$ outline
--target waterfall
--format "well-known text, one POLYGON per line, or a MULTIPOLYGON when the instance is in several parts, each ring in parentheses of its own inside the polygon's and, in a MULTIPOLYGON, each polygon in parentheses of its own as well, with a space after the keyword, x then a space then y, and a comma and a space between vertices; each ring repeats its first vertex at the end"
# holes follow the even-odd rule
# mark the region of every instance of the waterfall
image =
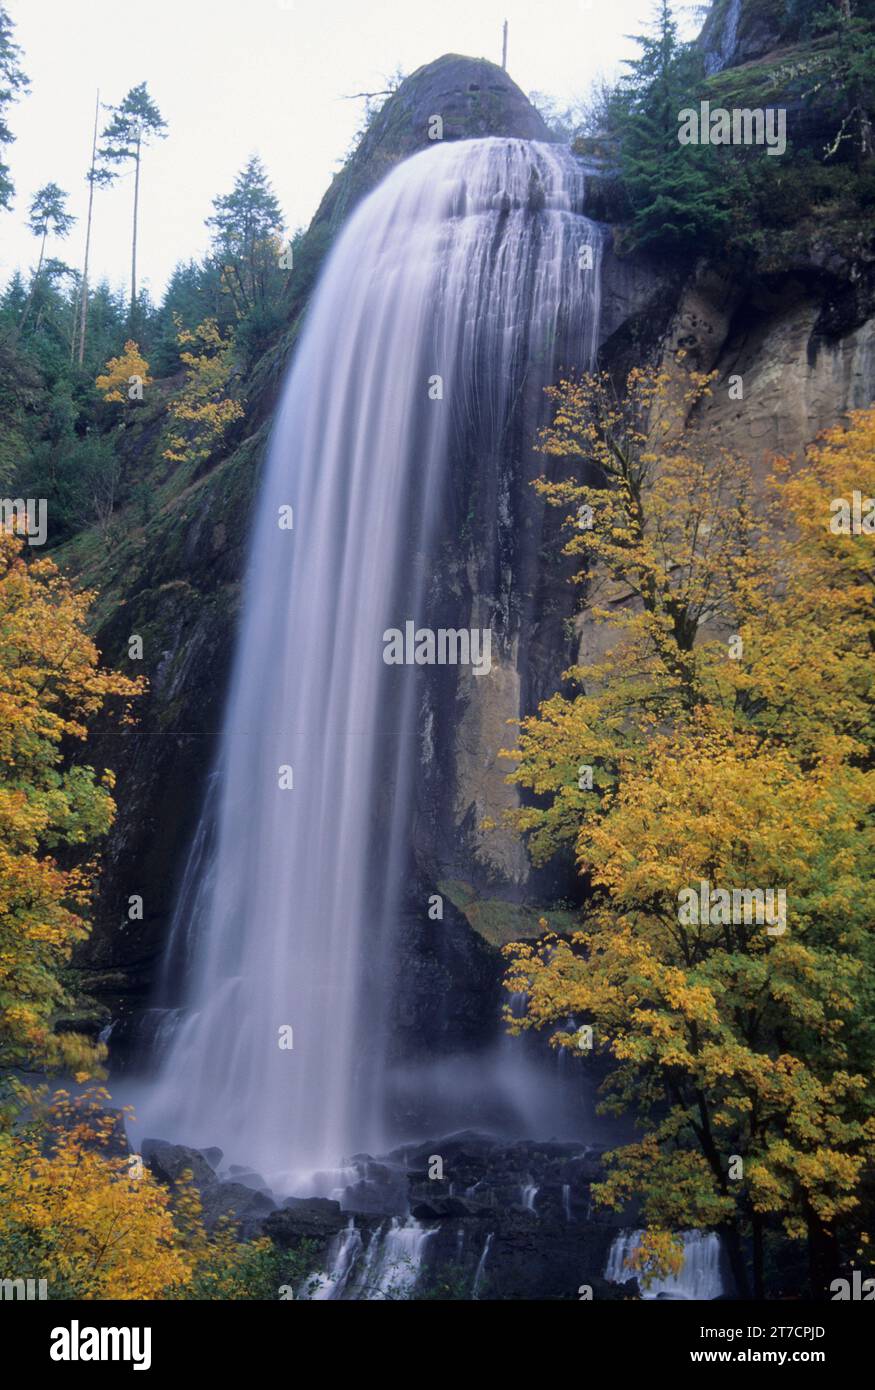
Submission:
POLYGON ((385 1234, 378 1233, 379 1238, 368 1266, 362 1286, 362 1294, 365 1300, 406 1299, 413 1293, 419 1273, 426 1244, 437 1232, 437 1228, 427 1229, 411 1216, 403 1220, 393 1217, 385 1234))
POLYGON ((352 215, 323 270, 281 399, 259 495, 233 673, 218 759, 178 905, 164 973, 177 976, 173 1035, 150 1093, 138 1107, 147 1130, 193 1146, 220 1145, 228 1160, 254 1166, 278 1189, 365 1148, 375 1153, 387 1137, 387 1017, 397 910, 409 852, 410 814, 422 736, 419 726, 421 667, 384 663, 384 632, 428 614, 428 580, 448 495, 450 463, 471 440, 493 468, 524 385, 539 392, 563 363, 591 364, 598 328, 600 230, 581 214, 584 176, 573 156, 557 146, 497 138, 437 145, 397 166, 352 215))
POLYGON ((426 1228, 411 1216, 404 1219, 394 1218, 387 1225, 383 1223, 372 1232, 366 1250, 353 1218, 331 1243, 327 1257, 327 1270, 308 1277, 301 1286, 299 1298, 310 1301, 365 1300, 375 1301, 408 1299, 412 1294, 418 1278, 427 1241, 436 1234, 437 1228, 426 1228))
POLYGON ((483 1279, 486 1262, 492 1243, 494 1237, 494 1233, 488 1233, 484 1245, 475 1273, 471 1295, 472 1299, 477 1298, 483 1279))
POLYGON ((347 1225, 330 1245, 328 1256, 328 1271, 315 1276, 315 1281, 307 1280, 300 1296, 311 1301, 337 1300, 341 1298, 357 1261, 363 1249, 363 1243, 352 1216, 347 1225))
MULTIPOLYGON (((683 1233, 684 1263, 678 1275, 662 1279, 654 1279, 646 1290, 642 1289, 642 1298, 648 1300, 663 1298, 691 1300, 712 1300, 721 1296, 724 1290, 721 1268, 721 1246, 718 1234, 692 1231, 683 1233)), ((635 1277, 626 1263, 639 1244, 643 1230, 622 1233, 616 1237, 611 1247, 604 1276, 609 1282, 624 1283, 635 1277)))
POLYGON ((535 1200, 539 1191, 539 1187, 531 1183, 521 1186, 521 1202, 524 1209, 535 1213, 535 1200))
POLYGON ((570 1184, 563 1184, 561 1189, 562 1193, 562 1203, 563 1213, 567 1222, 571 1222, 572 1218, 571 1203, 571 1189, 570 1184))
POLYGON ((732 59, 735 50, 741 11, 741 0, 726 0, 725 8, 715 37, 716 47, 705 52, 704 63, 705 73, 709 76, 724 69, 732 59))

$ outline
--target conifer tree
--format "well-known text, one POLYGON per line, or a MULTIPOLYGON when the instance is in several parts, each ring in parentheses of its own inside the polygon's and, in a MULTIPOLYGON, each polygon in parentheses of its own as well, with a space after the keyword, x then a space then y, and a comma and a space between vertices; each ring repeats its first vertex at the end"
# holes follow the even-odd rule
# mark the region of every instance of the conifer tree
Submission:
POLYGON ((261 160, 254 155, 237 176, 231 193, 214 199, 215 214, 206 221, 213 233, 213 254, 223 273, 223 283, 233 302, 237 318, 241 318, 264 306, 270 287, 281 273, 277 270, 281 236, 284 224, 281 210, 261 160))
POLYGON ((19 65, 20 49, 13 39, 14 25, 4 6, 0 6, 0 210, 10 208, 14 190, 8 167, 2 158, 3 147, 13 142, 15 138, 6 122, 6 109, 17 97, 25 92, 29 85, 28 80, 19 65))
POLYGON ((144 82, 129 91, 121 103, 112 109, 112 118, 103 132, 100 159, 103 169, 132 162, 134 166, 134 193, 132 235, 131 290, 129 314, 129 328, 133 330, 137 311, 137 243, 141 163, 143 148, 154 138, 165 138, 167 126, 157 106, 148 93, 144 82))
POLYGON ((678 143, 679 113, 686 107, 697 103, 696 83, 702 69, 694 47, 681 42, 668 0, 660 0, 650 32, 635 37, 641 55, 628 62, 629 72, 621 85, 619 127, 622 176, 632 209, 629 241, 638 247, 653 242, 678 247, 694 241, 705 251, 726 227, 728 215, 722 206, 718 167, 714 149, 678 143))
POLYGON ((67 237, 76 219, 66 211, 65 206, 67 195, 52 181, 38 190, 31 202, 28 218, 28 225, 33 234, 40 238, 40 247, 37 267, 33 277, 30 293, 19 327, 23 328, 31 310, 35 293, 42 273, 47 240, 50 233, 62 239, 67 237))

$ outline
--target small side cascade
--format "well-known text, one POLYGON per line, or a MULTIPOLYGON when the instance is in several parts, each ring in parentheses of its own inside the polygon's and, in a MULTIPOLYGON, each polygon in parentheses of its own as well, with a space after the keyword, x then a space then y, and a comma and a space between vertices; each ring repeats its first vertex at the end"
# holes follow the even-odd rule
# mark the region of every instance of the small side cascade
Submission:
POLYGON ((363 1250, 362 1238, 351 1216, 348 1224, 332 1243, 329 1252, 329 1272, 320 1274, 315 1278, 319 1281, 314 1289, 312 1279, 307 1281, 300 1295, 309 1301, 320 1301, 337 1300, 341 1298, 357 1261, 363 1250))
POLYGON ((428 1228, 412 1217, 392 1218, 388 1224, 384 1222, 373 1230, 366 1244, 352 1216, 348 1224, 330 1244, 326 1270, 308 1277, 301 1286, 299 1297, 308 1301, 369 1300, 403 1300, 411 1297, 418 1279, 427 1242, 436 1234, 437 1228, 428 1228))
MULTIPOLYGON (((641 1285, 641 1296, 644 1300, 667 1299, 705 1301, 719 1298, 725 1291, 721 1268, 721 1245, 719 1237, 713 1232, 690 1231, 682 1233, 684 1248, 684 1263, 679 1274, 663 1279, 654 1279, 646 1289, 641 1285)), ((607 1281, 622 1284, 635 1277, 627 1263, 640 1244, 644 1231, 621 1232, 615 1239, 610 1250, 604 1276, 607 1281)))
POLYGON ((383 1235, 382 1229, 370 1260, 362 1297, 367 1301, 387 1300, 402 1300, 410 1297, 418 1279, 427 1242, 436 1234, 437 1228, 427 1228, 413 1217, 401 1218, 393 1218, 383 1235))
POLYGON ((486 1262, 495 1234, 491 1232, 487 1235, 481 1255, 476 1269, 472 1287, 471 1298, 477 1299, 483 1280, 486 1262))

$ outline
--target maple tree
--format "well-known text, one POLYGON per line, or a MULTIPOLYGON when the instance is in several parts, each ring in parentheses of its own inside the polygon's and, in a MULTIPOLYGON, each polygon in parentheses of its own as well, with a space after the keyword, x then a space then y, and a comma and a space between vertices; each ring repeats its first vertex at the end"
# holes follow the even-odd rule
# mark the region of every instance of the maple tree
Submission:
POLYGON ((113 773, 64 761, 65 748, 86 738, 89 724, 109 700, 126 703, 143 689, 143 683, 99 666, 99 652, 85 628, 93 593, 77 592, 49 558, 25 562, 23 537, 0 530, 0 1007, 0 1068, 12 1088, 9 1069, 22 1066, 65 1067, 77 1072, 93 1067, 103 1051, 75 1032, 54 1032, 54 1018, 68 1001, 59 977, 75 943, 88 935, 86 917, 96 866, 84 856, 87 846, 107 831, 114 817, 113 773))
POLYGON ((275 1296, 278 1281, 276 1253, 267 1237, 241 1242, 233 1217, 222 1218, 211 1232, 205 1227, 200 1197, 189 1172, 183 1173, 172 1190, 159 1182, 137 1156, 129 1155, 118 1142, 118 1115, 106 1109, 108 1094, 100 1088, 75 1097, 58 1090, 49 1103, 39 1096, 31 1120, 15 1132, 0 1132, 0 1261, 5 1269, 28 1269, 30 1278, 47 1280, 49 1298, 104 1299, 204 1298, 239 1299, 275 1296))
POLYGON ((107 402, 122 402, 129 399, 128 388, 132 378, 139 378, 139 385, 144 387, 153 383, 149 375, 149 365, 142 356, 137 343, 129 339, 125 344, 123 353, 107 362, 104 373, 96 378, 95 385, 107 402))
POLYGON ((645 1136, 615 1152, 595 1196, 617 1208, 637 1193, 650 1230, 635 1259, 644 1279, 676 1267, 678 1229, 713 1226, 723 1233, 739 1291, 763 1294, 764 1237, 777 1221, 788 1237, 808 1239, 812 1286, 819 1294, 838 1257, 837 1232, 859 1209, 862 1173, 875 1154, 875 1116, 865 1080, 872 1066, 873 959, 865 889, 871 844, 872 563, 865 536, 835 536, 829 530, 830 500, 853 488, 874 491, 875 411, 855 413, 848 429, 830 431, 796 471, 780 460, 761 500, 750 493, 751 470, 705 431, 682 428, 686 410, 710 391, 708 378, 692 376, 680 394, 668 373, 636 369, 618 397, 606 377, 589 377, 553 388, 554 419, 540 440, 544 451, 587 471, 593 482, 539 482, 547 501, 568 511, 567 552, 580 557, 594 618, 612 628, 612 641, 601 657, 567 672, 577 691, 554 696, 522 723, 511 780, 537 796, 511 816, 539 863, 568 845, 588 883, 588 897, 580 933, 509 946, 508 989, 528 995, 527 1013, 508 1022, 512 1028, 551 1028, 554 1046, 577 1048, 579 1024, 593 1026, 595 1048, 611 1060, 603 1095, 606 1109, 637 1111, 645 1136), (772 935, 763 923, 716 916, 684 923, 678 910, 680 892, 702 882, 748 890, 773 886, 786 892, 786 926, 772 935))
POLYGON ((177 318, 178 340, 181 348, 180 357, 187 369, 186 384, 168 408, 173 426, 163 457, 175 463, 200 462, 206 459, 223 437, 232 423, 243 416, 243 406, 226 393, 234 369, 233 342, 222 338, 215 319, 206 319, 193 330, 184 329, 177 318))

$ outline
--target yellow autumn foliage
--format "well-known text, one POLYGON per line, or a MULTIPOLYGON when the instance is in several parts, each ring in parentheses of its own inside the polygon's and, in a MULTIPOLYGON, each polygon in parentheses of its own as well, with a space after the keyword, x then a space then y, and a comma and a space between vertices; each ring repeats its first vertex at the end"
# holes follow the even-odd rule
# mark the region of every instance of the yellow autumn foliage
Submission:
POLYGON ((65 765, 61 742, 82 742, 94 717, 111 701, 127 702, 143 690, 143 683, 99 666, 99 653, 86 627, 94 594, 76 591, 49 558, 25 562, 22 538, 0 532, 0 1079, 0 1122, 15 1079, 10 1068, 63 1066, 73 1071, 98 1064, 103 1051, 75 1033, 55 1032, 54 1019, 67 1000, 59 977, 75 943, 88 934, 86 917, 95 870, 86 848, 110 827, 114 813, 111 770, 98 774, 86 765, 65 765), (57 857, 60 849, 67 850, 63 866, 57 857))
POLYGON ((169 411, 173 425, 162 457, 173 463, 198 463, 206 459, 221 441, 231 424, 243 415, 242 405, 226 393, 234 369, 232 341, 222 339, 216 320, 211 318, 204 321, 193 330, 184 329, 177 318, 178 342, 185 349, 180 356, 187 369, 186 381, 182 390, 171 403, 169 411))
POLYGON ((149 365, 142 356, 138 345, 134 340, 127 340, 122 355, 111 359, 106 365, 104 373, 96 378, 95 385, 107 402, 122 402, 139 397, 128 395, 133 384, 143 387, 153 384, 149 374, 149 365))
POLYGON ((863 1173, 875 1157, 875 1108, 867 1081, 874 1062, 869 1020, 875 995, 875 963, 868 908, 872 834, 873 536, 837 533, 830 524, 837 498, 875 495, 875 410, 859 411, 816 443, 801 466, 776 459, 764 490, 753 490, 751 461, 736 458, 709 432, 684 427, 684 412, 711 391, 710 379, 693 374, 679 394, 667 372, 633 371, 621 396, 602 375, 553 388, 554 418, 539 447, 596 482, 540 481, 542 495, 566 514, 566 552, 576 558, 590 616, 613 630, 606 652, 565 674, 577 691, 551 697, 521 726, 509 779, 535 796, 509 817, 539 863, 570 846, 590 888, 579 934, 508 946, 508 989, 529 999, 522 1019, 506 1013, 510 1030, 547 1029, 555 1046, 577 1051, 579 1025, 593 1026, 595 1049, 610 1060, 602 1105, 619 1113, 637 1112, 646 1136, 617 1150, 595 1197, 616 1209, 636 1196, 650 1230, 636 1262, 647 1279, 674 1268, 673 1229, 720 1227, 741 1287, 747 1276, 741 1238, 754 1232, 753 1288, 761 1292, 763 1231, 767 1222, 821 1250, 858 1211, 863 1173), (703 884, 743 892, 768 889, 785 894, 785 911, 775 930, 751 917, 682 920, 679 895, 703 884))
POLYGON ((47 1106, 34 1096, 34 1114, 28 1123, 0 1133, 0 1264, 4 1277, 46 1279, 49 1299, 126 1300, 214 1298, 241 1299, 275 1296, 277 1280, 272 1242, 265 1238, 241 1242, 232 1217, 224 1218, 212 1232, 205 1229, 200 1198, 189 1173, 184 1173, 172 1191, 157 1181, 138 1157, 129 1155, 119 1141, 119 1114, 105 1109, 110 1096, 103 1090, 93 1089, 75 1097, 59 1090, 47 1106))

